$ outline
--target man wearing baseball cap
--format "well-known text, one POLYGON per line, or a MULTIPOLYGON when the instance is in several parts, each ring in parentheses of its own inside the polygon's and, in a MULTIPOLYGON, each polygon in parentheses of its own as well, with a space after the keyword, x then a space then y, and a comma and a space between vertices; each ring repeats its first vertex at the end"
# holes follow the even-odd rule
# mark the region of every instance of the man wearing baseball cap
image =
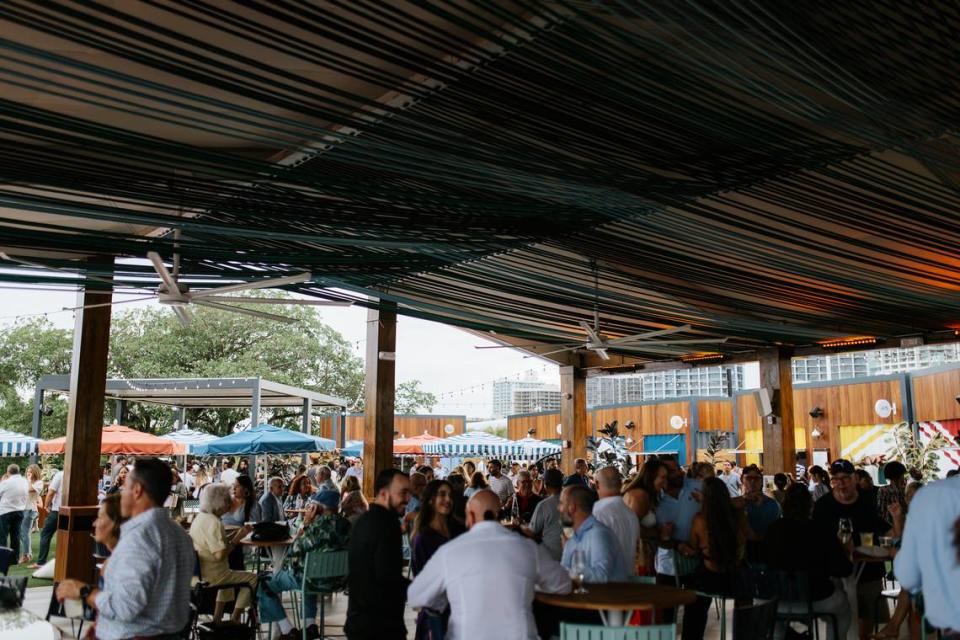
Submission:
MULTIPOLYGON (((258 595, 258 601, 262 622, 278 622, 280 627, 289 629, 285 637, 300 639, 301 635, 289 622, 281 602, 282 591, 299 591, 302 585, 304 562, 309 551, 341 551, 347 548, 350 526, 349 522, 338 513, 340 495, 337 491, 322 489, 311 496, 304 517, 303 524, 285 558, 281 570, 276 572, 273 577, 263 583, 258 595)), ((317 595, 304 599, 304 621, 312 623, 307 627, 307 638, 316 639, 322 637, 315 621, 317 609, 317 595)), ((333 591, 343 588, 344 579, 324 585, 328 590, 333 591)))
MULTIPOLYGON (((831 491, 815 502, 813 513, 814 523, 837 536, 841 520, 846 519, 852 524, 853 538, 849 543, 854 547, 861 545, 861 534, 868 533, 878 537, 886 534, 890 529, 890 525, 878 515, 875 501, 858 491, 854 467, 848 460, 838 459, 831 463, 829 470, 831 491)), ((875 603, 882 589, 882 581, 885 571, 884 563, 867 563, 857 583, 857 600, 860 638, 868 638, 874 626, 875 603)), ((879 621, 889 620, 889 611, 882 605, 879 609, 879 621)))

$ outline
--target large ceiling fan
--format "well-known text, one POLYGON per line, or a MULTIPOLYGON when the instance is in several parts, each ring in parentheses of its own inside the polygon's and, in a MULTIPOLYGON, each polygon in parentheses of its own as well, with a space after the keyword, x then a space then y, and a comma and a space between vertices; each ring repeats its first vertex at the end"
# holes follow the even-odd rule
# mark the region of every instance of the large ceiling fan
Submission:
MULTIPOLYGON (((693 328, 689 324, 608 339, 601 334, 599 316, 599 276, 596 262, 592 259, 590 265, 594 283, 593 326, 582 320, 577 322, 588 338, 584 341, 556 344, 556 349, 536 353, 534 357, 546 356, 569 351, 591 350, 604 360, 610 360, 608 350, 612 348, 622 351, 631 351, 643 353, 655 353, 673 356, 677 355, 670 347, 677 345, 695 345, 718 344, 726 342, 728 338, 685 338, 662 340, 653 340, 674 334, 689 332, 693 328)), ((541 345, 520 345, 477 346, 476 349, 518 347, 532 347, 541 345)))
MULTIPOLYGON (((254 310, 233 305, 244 304, 300 305, 323 306, 349 306, 353 303, 348 300, 301 299, 285 298, 249 297, 228 295, 236 292, 280 287, 309 281, 312 276, 308 272, 194 291, 179 280, 179 256, 174 256, 172 273, 167 267, 160 255, 155 252, 148 252, 147 256, 161 281, 156 290, 150 295, 103 304, 111 306, 152 299, 169 306, 183 326, 189 326, 193 316, 187 307, 191 305, 203 306, 286 323, 296 323, 296 319, 281 315, 254 310)), ((0 252, 0 259, 28 266, 76 274, 72 271, 27 260, 0 252)), ((113 285, 113 281, 88 275, 87 279, 98 281, 113 285)), ((98 304, 86 307, 66 308, 64 310, 73 310, 95 306, 103 306, 98 304)))

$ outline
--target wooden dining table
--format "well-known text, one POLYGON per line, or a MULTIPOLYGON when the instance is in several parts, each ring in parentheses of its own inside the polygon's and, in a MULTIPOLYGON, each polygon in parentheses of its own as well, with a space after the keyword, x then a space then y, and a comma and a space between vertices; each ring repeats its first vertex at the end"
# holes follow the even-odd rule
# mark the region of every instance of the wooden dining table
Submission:
POLYGON ((683 605, 688 605, 696 601, 697 596, 695 591, 671 586, 629 582, 621 583, 585 584, 586 594, 553 594, 538 592, 535 596, 536 600, 545 604, 565 608, 599 611, 605 626, 624 626, 632 612, 674 608, 683 605))

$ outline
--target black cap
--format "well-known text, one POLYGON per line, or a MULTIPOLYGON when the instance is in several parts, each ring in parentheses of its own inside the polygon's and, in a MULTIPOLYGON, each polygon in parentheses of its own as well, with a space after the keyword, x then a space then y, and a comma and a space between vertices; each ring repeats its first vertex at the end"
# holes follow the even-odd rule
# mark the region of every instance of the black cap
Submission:
POLYGON ((855 470, 852 463, 844 459, 839 459, 832 462, 830 466, 830 473, 833 475, 841 473, 846 474, 853 474, 855 470))

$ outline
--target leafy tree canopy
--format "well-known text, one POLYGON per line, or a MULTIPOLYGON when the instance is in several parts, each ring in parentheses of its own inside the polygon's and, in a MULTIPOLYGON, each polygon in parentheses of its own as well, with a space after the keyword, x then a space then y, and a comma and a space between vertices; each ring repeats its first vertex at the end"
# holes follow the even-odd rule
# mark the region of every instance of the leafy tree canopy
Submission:
MULTIPOLYGON (((113 316, 108 376, 116 378, 189 377, 260 377, 348 399, 353 411, 363 411, 363 361, 353 354, 350 343, 339 333, 322 322, 315 310, 307 306, 256 305, 258 310, 295 317, 299 322, 288 324, 200 307, 192 309, 194 320, 188 328, 182 327, 167 309, 150 307, 133 310, 113 316)), ((0 330, 0 426, 25 432, 29 432, 33 388, 41 375, 69 372, 73 330, 55 328, 47 319, 34 319, 0 330)), ((129 405, 127 425, 141 430, 161 434, 173 428, 174 416, 169 409, 151 405, 129 405)), ((244 410, 191 410, 187 417, 191 426, 222 436, 230 432, 234 424, 250 415, 244 410)), ((436 404, 436 396, 420 389, 420 381, 407 381, 397 386, 397 413, 430 412, 436 404)), ((44 439, 65 434, 66 399, 49 397, 45 403, 54 413, 43 420, 44 439)), ((300 424, 299 410, 264 410, 260 419, 292 427, 300 424)), ((116 417, 111 402, 104 413, 106 421, 116 417)))

